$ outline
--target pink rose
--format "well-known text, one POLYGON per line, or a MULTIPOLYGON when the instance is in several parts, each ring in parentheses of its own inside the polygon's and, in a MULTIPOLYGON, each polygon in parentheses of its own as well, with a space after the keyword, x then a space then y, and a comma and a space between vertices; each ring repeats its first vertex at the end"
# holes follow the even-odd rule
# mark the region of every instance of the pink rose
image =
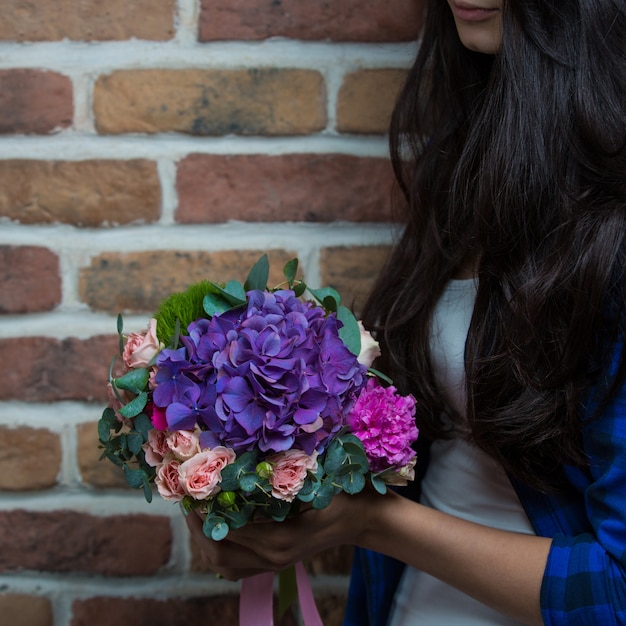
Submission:
POLYGON ((157 470, 155 481, 159 494, 166 500, 174 501, 176 502, 182 500, 185 495, 185 492, 182 487, 180 479, 180 462, 172 457, 164 461, 157 470))
POLYGON ((145 459, 148 464, 153 467, 159 466, 170 451, 167 439, 168 432, 156 429, 151 429, 148 434, 148 441, 142 445, 145 455, 145 459))
POLYGON ((236 456, 233 450, 220 446, 210 449, 206 449, 200 452, 180 465, 179 471, 181 484, 186 493, 198 501, 214 495, 220 491, 221 471, 226 465, 235 461, 236 456))
POLYGON ((180 430, 171 432, 167 437, 167 442, 170 448, 176 457, 184 461, 189 459, 200 452, 200 443, 199 434, 192 431, 180 430))
POLYGON ((163 347, 156 335, 156 319, 152 318, 149 323, 147 331, 139 333, 130 333, 127 338, 122 355, 123 361, 127 368, 147 368, 154 357, 163 347))
POLYGON ((361 348, 357 360, 363 365, 370 368, 375 359, 381 355, 380 347, 378 342, 374 340, 370 332, 365 329, 361 321, 358 321, 361 339, 361 348))
POLYGON ((273 471, 269 478, 272 488, 272 494, 275 498, 289 502, 292 502, 303 487, 308 471, 317 472, 317 451, 311 456, 300 450, 292 449, 286 451, 277 453, 265 459, 273 466, 273 471))

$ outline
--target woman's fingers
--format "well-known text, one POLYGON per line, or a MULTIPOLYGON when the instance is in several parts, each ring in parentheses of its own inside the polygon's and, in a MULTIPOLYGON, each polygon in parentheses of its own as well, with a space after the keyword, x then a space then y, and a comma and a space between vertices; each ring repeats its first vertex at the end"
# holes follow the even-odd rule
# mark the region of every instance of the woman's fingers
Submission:
MULTIPOLYGON (((274 563, 259 555, 253 550, 241 544, 233 542, 227 538, 218 542, 206 537, 202 531, 203 521, 198 515, 191 513, 184 517, 192 537, 198 548, 203 562, 212 571, 217 573, 228 580, 236 580, 269 571, 278 571, 283 568, 278 564, 274 563)), ((262 532, 256 539, 262 542, 262 532)), ((230 531, 229 536, 235 531, 230 531)))

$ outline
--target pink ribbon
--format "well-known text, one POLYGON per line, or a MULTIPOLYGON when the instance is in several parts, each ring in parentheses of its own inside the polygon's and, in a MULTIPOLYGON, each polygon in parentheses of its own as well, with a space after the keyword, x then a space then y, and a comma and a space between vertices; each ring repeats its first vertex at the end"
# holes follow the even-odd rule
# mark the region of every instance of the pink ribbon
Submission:
MULTIPOLYGON (((239 626, 273 626, 273 599, 274 573, 264 573, 243 580, 241 584, 239 626)), ((316 606, 309 578, 303 565, 300 561, 295 566, 299 605, 304 626, 323 626, 319 613, 316 606)))

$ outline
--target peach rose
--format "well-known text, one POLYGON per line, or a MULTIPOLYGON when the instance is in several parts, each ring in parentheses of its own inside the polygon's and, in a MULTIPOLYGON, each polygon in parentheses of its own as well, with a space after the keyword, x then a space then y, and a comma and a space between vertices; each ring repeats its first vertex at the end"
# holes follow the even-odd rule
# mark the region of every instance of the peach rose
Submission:
POLYGON ((216 494, 220 491, 221 471, 225 466, 235 461, 236 456, 233 450, 222 446, 217 446, 212 449, 206 449, 200 452, 180 465, 179 471, 181 484, 186 493, 197 500, 205 499, 216 494))
POLYGON ((156 334, 156 319, 152 318, 149 323, 147 331, 138 333, 130 333, 127 337, 122 356, 124 363, 127 368, 137 368, 148 367, 150 362, 163 346, 159 341, 156 334))
POLYGON ((156 429, 151 429, 148 434, 148 441, 142 445, 145 455, 145 459, 148 464, 153 467, 159 466, 170 451, 167 439, 167 432, 156 429))
POLYGON ((166 458, 157 470, 155 481, 156 486, 159 493, 164 499, 176 502, 182 500, 185 495, 185 492, 182 487, 180 479, 180 462, 172 458, 166 458))
POLYGON ((361 339, 361 349, 357 359, 361 364, 370 367, 376 358, 380 356, 381 352, 379 344, 364 327, 361 321, 358 321, 361 339))
POLYGON ((171 432, 167 437, 167 443, 176 457, 184 461, 188 460, 196 454, 200 452, 200 440, 198 432, 183 430, 171 432))
POLYGON ((317 451, 311 456, 307 455, 304 451, 292 449, 272 455, 266 459, 273 467, 273 471, 269 479, 272 486, 272 494, 275 498, 289 502, 292 502, 303 487, 308 471, 316 472, 318 467, 317 460, 317 451))

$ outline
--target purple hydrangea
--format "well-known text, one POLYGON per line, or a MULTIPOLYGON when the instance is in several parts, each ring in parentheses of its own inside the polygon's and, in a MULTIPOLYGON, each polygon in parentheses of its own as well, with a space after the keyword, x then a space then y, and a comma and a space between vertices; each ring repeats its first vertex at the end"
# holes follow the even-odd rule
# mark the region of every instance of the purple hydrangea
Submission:
POLYGON ((361 440, 372 471, 376 473, 391 469, 399 470, 411 463, 416 455, 411 446, 417 440, 418 430, 415 421, 415 400, 413 396, 400 396, 394 386, 382 387, 376 378, 371 378, 360 394, 347 418, 347 422, 352 432, 361 440))
POLYGON ((338 333, 341 324, 334 314, 327 315, 323 308, 297 298, 292 290, 272 291, 248 291, 246 306, 215 316, 211 320, 201 319, 189 325, 189 335, 181 338, 184 347, 177 350, 163 350, 157 360, 158 371, 154 399, 156 406, 165 407, 168 427, 173 430, 187 428, 194 422, 202 428, 201 443, 207 447, 221 445, 240 451, 256 448, 268 453, 297 448, 311 455, 315 449, 320 452, 345 423, 345 419, 366 380, 366 369, 345 346, 338 333))

